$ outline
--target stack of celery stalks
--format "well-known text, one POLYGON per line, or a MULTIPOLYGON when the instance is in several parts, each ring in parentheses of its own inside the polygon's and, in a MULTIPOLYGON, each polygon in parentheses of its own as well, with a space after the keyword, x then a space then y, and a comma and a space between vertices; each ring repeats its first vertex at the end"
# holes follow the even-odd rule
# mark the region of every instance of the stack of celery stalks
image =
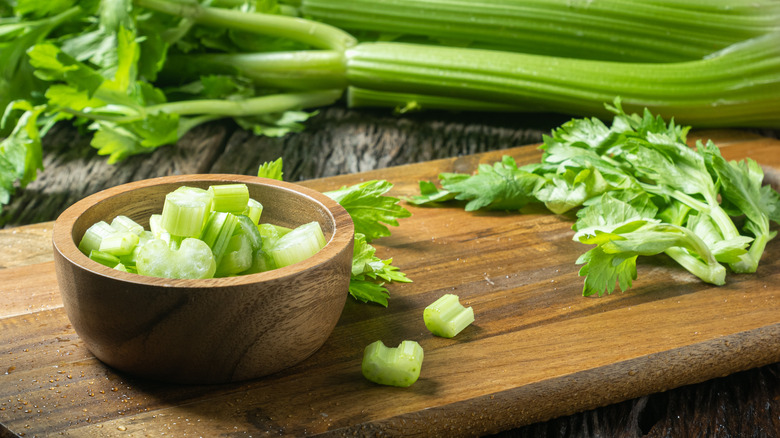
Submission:
POLYGON ((227 116, 254 133, 277 136, 302 129, 312 110, 344 99, 349 107, 382 106, 404 110, 435 108, 441 109, 563 113, 578 116, 610 117, 603 105, 619 95, 627 112, 644 110, 693 126, 780 127, 780 2, 769 0, 741 1, 709 0, 346 0, 254 1, 232 0, 103 0, 81 1, 4 0, 0 2, 0 106, 5 108, 0 135, 0 203, 7 203, 14 190, 34 180, 42 165, 41 139, 55 123, 65 120, 93 133, 91 144, 113 162, 175 142, 181 135, 202 123, 227 116))

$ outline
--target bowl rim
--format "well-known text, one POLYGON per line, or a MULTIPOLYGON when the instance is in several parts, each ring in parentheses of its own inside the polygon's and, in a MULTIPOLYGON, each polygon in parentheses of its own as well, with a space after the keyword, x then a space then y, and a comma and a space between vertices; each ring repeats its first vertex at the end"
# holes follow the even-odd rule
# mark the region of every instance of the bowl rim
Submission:
POLYGON ((215 173, 216 174, 193 174, 173 175, 144 179, 107 188, 81 199, 70 206, 59 215, 54 223, 52 234, 52 243, 54 251, 74 266, 100 276, 140 285, 195 289, 205 288, 212 289, 280 280, 291 277, 324 264, 344 251, 348 245, 352 250, 354 235, 354 224, 349 214, 340 204, 321 192, 298 184, 272 179, 246 175, 235 174, 215 173), (94 206, 115 196, 139 189, 166 184, 178 184, 183 185, 194 181, 213 183, 236 183, 259 184, 290 192, 322 207, 333 224, 333 234, 321 250, 309 258, 291 265, 263 272, 237 276, 203 279, 177 279, 147 276, 117 270, 94 261, 80 251, 72 236, 74 226, 81 215, 94 206))

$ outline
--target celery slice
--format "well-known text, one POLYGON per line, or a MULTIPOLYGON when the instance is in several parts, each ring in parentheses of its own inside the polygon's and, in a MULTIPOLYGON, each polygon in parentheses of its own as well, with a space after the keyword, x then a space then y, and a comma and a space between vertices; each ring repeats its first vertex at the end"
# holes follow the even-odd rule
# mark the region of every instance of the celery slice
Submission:
POLYGON ((278 239, 274 245, 268 251, 269 255, 273 258, 275 264, 279 267, 287 266, 304 260, 312 256, 325 246, 326 242, 323 232, 318 222, 314 221, 309 223, 301 225, 278 239))
POLYGON ((117 231, 103 238, 100 244, 99 251, 107 253, 116 256, 130 255, 139 241, 138 235, 128 231, 117 231))
POLYGON ((211 249, 215 257, 216 264, 219 265, 226 251, 229 242, 238 224, 237 216, 233 214, 225 212, 212 212, 203 231, 202 239, 211 249))
POLYGON ((167 278, 191 279, 212 278, 216 270, 216 264, 211 248, 202 241, 194 238, 186 238, 181 243, 178 250, 172 248, 163 240, 155 239, 146 243, 139 252, 136 264, 137 272, 142 275, 167 278))
POLYGON ((263 238, 255 222, 248 216, 243 214, 241 215, 237 215, 237 219, 238 225, 237 229, 234 233, 238 233, 238 230, 248 238, 251 245, 251 249, 254 251, 261 248, 263 243, 263 238))
POLYGON ((116 231, 111 225, 104 221, 99 221, 89 227, 83 236, 78 246, 79 250, 86 255, 88 255, 93 251, 99 249, 102 239, 112 234, 116 231))
POLYGON ((223 277, 235 275, 250 268, 253 261, 253 249, 249 238, 246 234, 241 233, 232 235, 229 241, 225 253, 217 267, 215 277, 223 277))
POLYGON ((120 215, 115 217, 111 223, 111 225, 115 230, 120 231, 125 231, 130 232, 139 236, 144 230, 143 226, 142 226, 130 218, 124 215, 120 215))
POLYGON ((171 234, 176 236, 191 237, 199 237, 205 221, 208 217, 212 203, 212 196, 210 192, 202 189, 184 186, 176 190, 167 194, 164 203, 160 226, 171 234))
POLYGON ((272 257, 266 252, 262 249, 259 249, 253 252, 252 260, 252 264, 247 270, 240 272, 240 275, 245 275, 268 271, 276 268, 272 257))
POLYGON ((445 294, 434 302, 425 308, 423 314, 425 326, 435 335, 448 338, 454 337, 475 320, 472 306, 467 308, 460 304, 458 296, 453 294, 445 294))
POLYGON ((113 255, 97 250, 92 250, 89 254, 89 258, 92 260, 111 268, 115 267, 120 262, 119 258, 113 255))
POLYGON ((120 262, 116 266, 115 265, 113 269, 124 272, 129 272, 126 266, 120 262))
POLYGON ((365 348, 362 363, 362 372, 365 378, 378 384, 402 387, 407 387, 418 381, 424 356, 423 348, 415 341, 406 340, 402 342, 395 348, 386 347, 379 339, 365 348))
POLYGON ((249 217, 255 225, 259 225, 259 221, 263 211, 263 205, 258 201, 252 198, 251 197, 248 201, 246 208, 243 214, 249 217))
POLYGON ((244 184, 225 184, 221 185, 211 185, 208 190, 212 196, 213 200, 212 210, 220 212, 227 212, 235 214, 242 214, 247 208, 249 200, 249 196, 248 187, 244 184))

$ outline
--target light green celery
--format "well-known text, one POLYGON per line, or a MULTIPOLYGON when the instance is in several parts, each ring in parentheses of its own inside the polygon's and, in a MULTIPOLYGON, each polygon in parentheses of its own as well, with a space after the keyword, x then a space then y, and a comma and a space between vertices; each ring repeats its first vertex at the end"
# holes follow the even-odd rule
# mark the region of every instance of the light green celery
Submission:
POLYGON ((378 384, 401 387, 409 387, 418 380, 424 357, 424 351, 416 341, 406 340, 400 343, 398 347, 388 347, 380 340, 368 345, 365 349, 361 367, 362 373, 366 379, 378 384))
POLYGON ((184 3, 167 0, 134 0, 134 4, 141 7, 187 18, 201 25, 259 33, 265 35, 283 38, 287 38, 307 44, 315 48, 337 50, 341 51, 356 44, 356 39, 349 34, 335 27, 326 24, 283 15, 256 13, 247 13, 241 10, 225 9, 203 6, 195 2, 184 3))
POLYGON ((100 250, 92 250, 89 254, 89 258, 92 260, 111 268, 115 267, 120 261, 120 259, 114 255, 99 251, 100 250))
POLYGON ((143 226, 142 226, 130 218, 126 216, 122 215, 118 215, 112 220, 111 225, 115 229, 123 231, 127 231, 140 236, 140 235, 144 230, 143 226))
POLYGON ((237 70, 244 76, 250 79, 259 85, 295 90, 332 89, 344 89, 347 85, 345 75, 345 62, 343 52, 331 50, 309 50, 303 51, 256 53, 225 53, 180 56, 182 62, 190 62, 211 64, 237 70))
POLYGON ((443 109, 457 111, 479 111, 506 112, 527 111, 531 108, 520 108, 515 105, 467 99, 454 98, 446 96, 436 96, 421 94, 397 93, 372 90, 354 87, 348 87, 346 97, 347 105, 352 108, 371 107, 395 107, 397 112, 403 113, 416 110, 443 109))
POLYGON ((99 251, 119 257, 131 254, 139 241, 139 235, 128 231, 116 231, 101 240, 99 251))
POLYGON ((258 224, 263 211, 263 205, 258 201, 252 198, 250 198, 247 204, 246 210, 244 211, 244 215, 248 216, 255 225, 258 224))
POLYGON ((225 253, 217 267, 215 274, 216 277, 221 277, 232 276, 248 269, 252 266, 253 258, 253 248, 247 235, 242 233, 231 236, 225 251, 225 253))
POLYGON ((212 251, 203 241, 193 238, 185 238, 178 249, 173 249, 164 241, 157 239, 147 242, 141 249, 138 255, 136 264, 137 272, 142 275, 166 278, 193 279, 212 278, 216 269, 216 265, 212 251))
POLYGON ((304 0, 301 6, 302 14, 347 30, 372 31, 382 35, 407 35, 427 42, 557 56, 608 60, 666 62, 698 59, 734 43, 780 29, 780 3, 766 0, 753 3, 709 4, 695 0, 663 3, 644 1, 608 0, 576 2, 565 0, 304 0))
POLYGON ((426 327, 430 331, 435 335, 448 338, 453 338, 474 321, 474 313, 472 307, 466 307, 461 304, 457 295, 451 294, 445 294, 424 309, 423 316, 426 327))
MULTIPOLYGON (((332 104, 340 98, 342 93, 341 89, 334 90, 324 90, 294 93, 288 93, 263 96, 241 100, 230 100, 208 99, 171 102, 150 106, 145 109, 146 113, 162 112, 186 116, 190 115, 207 114, 211 117, 233 117, 252 116, 264 114, 280 113, 285 111, 324 106, 332 104)), ((141 117, 127 116, 117 119, 124 122, 135 120, 141 117)))
POLYGON ((190 187, 181 187, 166 195, 161 218, 160 226, 174 236, 191 237, 199 237, 203 226, 207 218, 211 208, 212 202, 212 195, 207 190, 190 187))
POLYGON ((99 221, 89 227, 80 241, 78 247, 81 252, 89 256, 90 252, 94 250, 99 250, 100 245, 102 240, 116 231, 110 224, 104 221, 99 221))
POLYGON ((238 224, 237 216, 230 213, 222 212, 212 212, 209 217, 202 233, 202 239, 212 251, 214 255, 216 264, 219 265, 227 249, 230 240, 238 224))
POLYGON ((326 243, 325 237, 318 222, 314 221, 297 227, 288 233, 280 237, 268 251, 269 255, 273 258, 275 265, 281 268, 304 260, 312 256, 324 247, 326 243))
POLYGON ((248 216, 241 214, 236 216, 237 220, 237 227, 233 234, 243 234, 247 236, 251 245, 252 250, 256 250, 261 248, 263 244, 263 238, 257 226, 252 219, 248 216))
POLYGON ((572 59, 493 51, 396 43, 363 43, 347 51, 347 77, 351 86, 389 92, 427 94, 502 103, 562 113, 610 118, 613 114, 603 106, 619 95, 626 111, 640 112, 647 108, 666 119, 673 117, 677 123, 701 126, 780 126, 780 114, 777 110, 780 90, 780 31, 732 46, 708 58, 690 62, 647 64, 572 59))
POLYGON ((212 208, 214 211, 225 212, 236 214, 241 214, 245 211, 248 204, 249 196, 248 186, 245 184, 222 184, 220 185, 213 185, 209 186, 208 190, 212 198, 212 208))

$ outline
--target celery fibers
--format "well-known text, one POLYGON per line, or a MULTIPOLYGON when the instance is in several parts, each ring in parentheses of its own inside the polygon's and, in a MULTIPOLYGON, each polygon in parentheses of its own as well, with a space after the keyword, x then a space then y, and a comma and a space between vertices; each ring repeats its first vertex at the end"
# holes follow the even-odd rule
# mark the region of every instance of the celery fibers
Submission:
POLYGON ((383 385, 402 387, 409 387, 418 380, 420 374, 424 356, 424 351, 416 341, 406 340, 400 343, 398 347, 388 347, 379 339, 365 348, 361 367, 364 377, 370 381, 383 385))
POLYGON ((445 294, 434 302, 425 308, 423 314, 425 326, 434 334, 441 337, 452 338, 454 337, 474 321, 474 313, 472 307, 464 307, 459 301, 459 296, 452 294, 445 294))

